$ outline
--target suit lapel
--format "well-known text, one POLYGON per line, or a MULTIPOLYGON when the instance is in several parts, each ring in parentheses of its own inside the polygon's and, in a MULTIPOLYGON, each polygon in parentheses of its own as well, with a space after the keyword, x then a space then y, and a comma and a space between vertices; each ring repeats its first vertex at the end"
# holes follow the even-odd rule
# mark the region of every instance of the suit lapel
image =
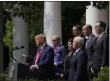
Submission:
POLYGON ((42 50, 41 53, 42 54, 45 52, 47 45, 45 45, 42 50))
POLYGON ((47 44, 46 44, 41 51, 40 57, 39 60, 42 59, 42 58, 46 51, 47 44))
POLYGON ((89 39, 88 44, 87 42, 87 47, 91 44, 93 43, 91 43, 93 40, 94 35, 92 33, 92 35, 89 39))
POLYGON ((103 36, 106 34, 105 31, 99 39, 97 39, 97 44, 101 39, 102 41, 103 36))
POLYGON ((93 34, 89 39, 88 44, 87 42, 87 46, 90 44, 92 43, 90 43, 93 37, 93 34))
POLYGON ((76 54, 72 56, 77 56, 81 50, 82 49, 78 50, 79 51, 75 53, 74 51, 73 55, 74 53, 76 54))

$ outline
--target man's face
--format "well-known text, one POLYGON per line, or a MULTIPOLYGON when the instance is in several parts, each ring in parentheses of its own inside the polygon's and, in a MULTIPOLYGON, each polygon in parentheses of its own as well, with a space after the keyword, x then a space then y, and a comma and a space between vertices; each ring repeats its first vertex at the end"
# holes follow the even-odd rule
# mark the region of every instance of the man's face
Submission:
POLYGON ((56 47, 59 43, 58 39, 55 37, 53 37, 52 40, 54 46, 56 47))
POLYGON ((73 29, 73 35, 75 36, 79 36, 80 32, 77 27, 73 27, 72 31, 73 29))
POLYGON ((38 37, 39 38, 35 38, 35 42, 37 46, 41 46, 42 42, 42 38, 38 37))
POLYGON ((85 26, 87 25, 83 26, 82 32, 84 36, 87 36, 89 34, 89 30, 87 26, 85 26))
POLYGON ((79 45, 79 43, 77 39, 75 37, 73 40, 73 49, 77 49, 79 45))
POLYGON ((99 34, 101 33, 102 29, 100 26, 100 23, 98 21, 95 26, 96 33, 99 34))

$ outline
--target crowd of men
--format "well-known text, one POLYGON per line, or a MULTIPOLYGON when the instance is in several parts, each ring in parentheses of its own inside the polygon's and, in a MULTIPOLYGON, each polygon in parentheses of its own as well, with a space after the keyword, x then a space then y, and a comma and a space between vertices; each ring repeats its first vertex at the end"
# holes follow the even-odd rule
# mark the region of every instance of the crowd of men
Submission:
POLYGON ((52 40, 54 47, 49 46, 46 41, 46 38, 44 34, 40 34, 35 36, 35 42, 38 47, 35 57, 33 58, 27 57, 29 56, 22 55, 26 62, 29 62, 29 77, 35 77, 41 80, 52 79, 60 80, 79 81, 90 81, 94 78, 93 77, 97 76, 97 75, 100 70, 101 69, 106 66, 109 66, 109 52, 108 41, 109 43, 108 35, 105 33, 106 25, 103 21, 97 21, 95 27, 96 33, 98 34, 97 38, 93 33, 92 35, 92 26, 88 24, 81 27, 78 25, 74 25, 72 31, 73 29, 73 38, 68 39, 68 45, 67 43, 68 49, 68 51, 65 46, 61 44, 61 37, 57 35, 52 36, 52 40))

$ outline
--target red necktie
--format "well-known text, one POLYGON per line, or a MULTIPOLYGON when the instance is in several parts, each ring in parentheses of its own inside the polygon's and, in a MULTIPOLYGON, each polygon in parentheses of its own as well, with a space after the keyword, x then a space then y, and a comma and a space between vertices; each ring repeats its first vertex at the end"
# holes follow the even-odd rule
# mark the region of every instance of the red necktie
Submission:
POLYGON ((35 63, 36 65, 38 61, 40 56, 41 49, 39 49, 36 55, 35 63))
POLYGON ((54 51, 56 50, 56 47, 53 47, 54 51))

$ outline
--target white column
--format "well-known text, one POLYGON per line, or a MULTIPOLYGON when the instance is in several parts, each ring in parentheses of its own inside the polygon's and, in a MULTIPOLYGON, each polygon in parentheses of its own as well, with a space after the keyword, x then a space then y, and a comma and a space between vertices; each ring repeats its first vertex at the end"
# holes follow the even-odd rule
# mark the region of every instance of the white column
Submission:
POLYGON ((59 1, 57 2, 44 2, 44 34, 45 34, 47 39, 47 43, 51 46, 53 46, 52 41, 51 40, 53 35, 58 34, 56 35, 62 36, 61 20, 61 2, 59 1))
POLYGON ((97 35, 95 31, 95 25, 97 21, 104 21, 108 27, 108 25, 109 21, 108 23, 109 18, 108 14, 109 16, 108 12, 109 13, 108 9, 109 8, 100 10, 95 7, 91 6, 94 4, 91 2, 91 5, 87 7, 89 9, 86 9, 86 24, 91 24, 93 28, 93 32, 96 36, 97 35))
POLYGON ((21 60, 20 59, 20 55, 24 54, 27 55, 28 55, 28 34, 27 23, 25 23, 23 19, 21 18, 23 17, 14 17, 13 20, 13 26, 14 24, 13 29, 13 47, 20 46, 18 47, 23 46, 25 47, 22 49, 17 50, 13 51, 14 58, 19 62, 25 63, 21 60))

